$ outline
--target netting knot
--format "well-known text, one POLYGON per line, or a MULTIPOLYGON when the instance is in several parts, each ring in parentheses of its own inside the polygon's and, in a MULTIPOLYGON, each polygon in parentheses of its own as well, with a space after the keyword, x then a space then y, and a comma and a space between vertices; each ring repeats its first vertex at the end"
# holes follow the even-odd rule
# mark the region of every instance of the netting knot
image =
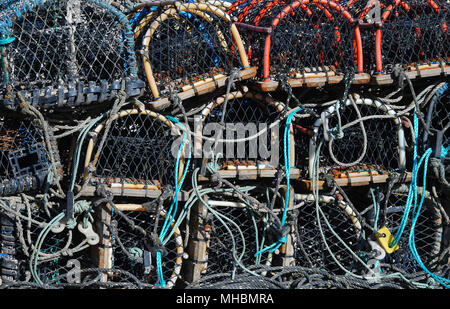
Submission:
POLYGON ((343 131, 339 128, 335 127, 328 130, 328 134, 331 138, 332 139, 341 139, 345 136, 344 135, 343 131))

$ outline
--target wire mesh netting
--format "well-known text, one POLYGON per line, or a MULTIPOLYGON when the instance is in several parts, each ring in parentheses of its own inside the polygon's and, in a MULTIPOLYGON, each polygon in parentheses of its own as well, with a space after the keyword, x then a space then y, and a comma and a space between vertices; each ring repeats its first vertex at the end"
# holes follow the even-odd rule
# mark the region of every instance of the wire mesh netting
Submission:
POLYGON ((374 27, 377 22, 380 22, 382 10, 386 8, 385 3, 377 0, 371 1, 356 1, 340 1, 339 3, 343 5, 348 11, 352 13, 354 17, 359 19, 363 24, 370 25, 369 27, 360 26, 360 31, 363 62, 363 71, 370 74, 374 74, 376 71, 376 63, 375 40, 377 31, 374 27))
POLYGON ((366 53, 364 61, 372 65, 366 68, 375 73, 391 73, 394 67, 399 66, 408 70, 419 69, 419 65, 428 64, 448 65, 449 61, 448 55, 449 45, 447 25, 449 10, 449 3, 423 0, 405 1, 389 1, 374 1, 366 3, 365 1, 350 1, 348 5, 351 11, 358 12, 360 19, 370 23, 378 22, 382 24, 381 29, 371 30, 375 35, 368 34, 362 37, 367 42, 363 43, 366 53), (375 58, 373 53, 368 50, 376 51, 375 58), (374 7, 378 12, 373 12, 374 7))
POLYGON ((314 77, 328 77, 337 74, 350 74, 361 70, 362 61, 359 57, 360 46, 359 29, 355 32, 354 18, 344 8, 331 1, 298 1, 288 4, 281 2, 261 2, 250 9, 244 18, 245 10, 240 14, 242 20, 253 26, 269 29, 265 31, 259 30, 267 33, 250 34, 249 38, 245 37, 247 32, 258 31, 250 26, 244 35, 244 41, 248 42, 248 50, 251 50, 251 58, 257 59, 262 67, 262 76, 266 81, 270 79, 277 79, 279 74, 298 79, 305 79, 308 75, 314 77))
POLYGON ((323 270, 315 268, 309 268, 298 266, 289 266, 279 267, 265 267, 251 268, 251 270, 259 274, 270 274, 263 276, 253 276, 246 273, 235 275, 228 273, 217 276, 212 275, 192 284, 187 287, 189 289, 277 289, 391 289, 414 288, 414 285, 409 282, 402 281, 395 278, 390 278, 381 283, 377 282, 372 282, 362 279, 355 279, 349 280, 348 276, 337 275, 325 272, 323 270))
MULTIPOLYGON (((221 274, 233 271, 240 272, 244 268, 254 265, 272 265, 274 254, 269 252, 259 252, 269 244, 274 237, 273 232, 270 227, 270 216, 267 211, 254 210, 233 194, 221 193, 213 193, 208 195, 204 202, 210 206, 206 207, 200 200, 192 213, 196 217, 192 218, 193 225, 191 229, 192 236, 189 245, 189 260, 192 265, 196 265, 190 272, 189 281, 196 281, 205 276, 221 274)), ((257 193, 249 193, 260 201, 264 196, 257 193)))
MULTIPOLYGON (((216 164, 222 169, 237 169, 254 168, 258 169, 277 168, 282 159, 279 142, 280 126, 277 121, 281 119, 284 108, 283 104, 264 94, 252 91, 244 87, 243 90, 232 92, 227 95, 221 96, 211 101, 201 113, 204 133, 214 133, 213 137, 207 136, 215 141, 209 140, 216 164)), ((208 149, 204 146, 204 155, 210 155, 208 149)))
POLYGON ((420 64, 426 64, 443 62, 448 64, 449 60, 448 56, 449 48, 447 25, 449 18, 449 9, 448 4, 440 6, 432 1, 415 1, 409 2, 395 1, 389 15, 385 14, 381 47, 381 51, 383 55, 383 69, 397 65, 416 66, 420 64))
POLYGON ((44 185, 49 169, 50 164, 44 139, 43 132, 38 123, 30 117, 19 117, 16 115, 2 110, 0 117, 0 196, 5 196, 40 188, 44 185))
POLYGON ((268 13, 266 12, 270 10, 278 5, 286 5, 290 3, 290 1, 254 1, 236 1, 229 7, 227 12, 236 18, 240 22, 253 25, 258 26, 261 19, 268 13))
MULTIPOLYGON (((133 282, 132 278, 124 278, 118 270, 124 271, 129 273, 143 283, 153 285, 160 284, 157 272, 156 250, 162 249, 151 239, 156 227, 166 218, 166 212, 162 210, 159 216, 156 216, 155 210, 147 210, 142 207, 134 211, 127 211, 123 208, 120 214, 112 208, 109 212, 110 217, 108 221, 103 223, 111 237, 104 240, 105 248, 110 253, 104 253, 104 256, 110 256, 110 260, 109 264, 98 265, 104 267, 114 269, 108 272, 107 280, 114 283, 127 282, 133 282)), ((183 259, 183 254, 184 250, 180 232, 178 229, 166 244, 162 245, 163 251, 161 261, 162 275, 166 283, 166 288, 172 288, 176 283, 180 275, 183 259)))
POLYGON ((10 43, 2 46, 2 88, 4 104, 12 108, 17 108, 15 93, 22 92, 26 98, 36 106, 48 108, 53 106, 78 105, 107 101, 113 99, 122 86, 122 82, 127 82, 126 90, 129 96, 138 95, 144 85, 138 81, 134 45, 131 28, 124 14, 113 7, 100 0, 81 1, 77 0, 53 1, 33 0, 25 0, 16 3, 3 13, 1 17, 0 31, 3 39, 11 39, 10 43))
MULTIPOLYGON (((414 233, 414 244, 421 261, 426 268, 433 271, 443 261, 439 261, 439 254, 441 254, 443 226, 443 219, 442 214, 437 204, 439 201, 432 197, 430 193, 426 191, 422 208, 415 224, 414 233)), ((396 234, 402 225, 404 213, 408 198, 409 189, 406 185, 397 186, 390 192, 386 192, 387 200, 377 201, 383 207, 378 218, 378 225, 387 227, 392 235, 396 234)), ((394 272, 399 269, 409 274, 417 273, 423 271, 410 249, 412 217, 411 216, 407 219, 403 233, 406 235, 400 239, 398 243, 399 249, 390 254, 386 254, 385 258, 380 261, 385 267, 381 266, 383 272, 394 272)), ((369 224, 374 224, 376 218, 376 212, 370 211, 367 215, 369 224)), ((423 191, 417 192, 420 200, 422 197, 423 191)))
POLYGON ((319 135, 328 135, 328 140, 322 146, 319 159, 320 165, 319 172, 324 173, 338 174, 348 172, 363 172, 369 170, 373 170, 381 173, 405 168, 404 134, 400 119, 393 110, 381 102, 359 98, 355 101, 347 100, 345 109, 336 113, 335 106, 322 113, 322 118, 317 120, 315 124, 316 136, 311 139, 310 144, 309 174, 313 176, 313 159, 318 147, 319 135), (329 137, 334 133, 333 129, 342 130, 342 138, 329 137))
POLYGON ((297 209, 291 213, 293 226, 294 265, 311 268, 324 269, 333 274, 340 275, 344 274, 343 268, 353 272, 360 270, 362 266, 355 260, 350 251, 341 242, 355 252, 361 249, 363 242, 361 221, 358 218, 356 211, 351 208, 345 201, 338 201, 337 197, 329 196, 318 196, 319 202, 317 206, 311 195, 300 195, 296 201, 296 205, 297 209), (320 213, 317 207, 321 209, 320 213))
POLYGON ((197 0, 151 2, 136 0, 0 0, 0 288, 76 288, 147 289, 236 288, 252 292, 256 289, 448 288, 450 269, 449 162, 448 20, 449 0, 238 0, 233 3, 222 0, 197 0))
MULTIPOLYGON (((241 40, 238 32, 228 15, 218 8, 206 3, 176 3, 172 5, 155 7, 150 4, 145 15, 141 13, 140 21, 135 29, 135 35, 142 52, 142 66, 140 70, 141 74, 145 73, 151 95, 154 100, 163 97, 167 97, 174 93, 189 92, 191 96, 212 91, 219 87, 219 81, 230 75, 233 70, 240 71, 248 66, 247 59, 242 51, 241 40)), ((250 78, 244 74, 240 78, 250 78)))
MULTIPOLYGON (((86 154, 86 161, 85 172, 91 165, 94 169, 91 180, 92 185, 103 184, 110 188, 118 189, 113 194, 126 195, 123 190, 130 189, 142 189, 141 196, 146 196, 149 191, 161 190, 165 186, 175 184, 175 171, 180 143, 180 134, 169 120, 163 116, 150 111, 140 111, 136 109, 120 111, 111 117, 107 122, 100 125, 94 130, 94 136, 89 143, 93 146, 86 154)), ((85 173, 85 181, 88 175, 85 173)))
POLYGON ((38 279, 42 285, 71 285, 76 286, 92 279, 92 274, 80 273, 81 269, 93 267, 92 256, 84 236, 75 229, 70 229, 65 232, 54 227, 42 237, 49 223, 55 215, 61 212, 59 205, 51 203, 45 205, 40 202, 31 202, 27 200, 21 203, 11 202, 2 202, 3 206, 9 207, 10 210, 5 212, 0 218, 2 235, 1 249, 3 254, 8 254, 2 260, 1 269, 2 279, 5 284, 17 284, 21 283, 25 285, 38 279))

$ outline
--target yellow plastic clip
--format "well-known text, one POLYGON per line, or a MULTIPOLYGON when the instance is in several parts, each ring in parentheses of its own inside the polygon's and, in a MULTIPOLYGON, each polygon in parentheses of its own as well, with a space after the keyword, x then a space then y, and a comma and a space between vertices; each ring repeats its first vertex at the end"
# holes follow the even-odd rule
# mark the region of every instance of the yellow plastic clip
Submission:
POLYGON ((394 237, 390 232, 387 227, 383 226, 385 227, 380 228, 376 234, 376 237, 381 247, 384 249, 387 254, 390 254, 394 252, 399 249, 399 245, 397 243, 395 246, 391 247, 388 245, 393 241, 394 237))

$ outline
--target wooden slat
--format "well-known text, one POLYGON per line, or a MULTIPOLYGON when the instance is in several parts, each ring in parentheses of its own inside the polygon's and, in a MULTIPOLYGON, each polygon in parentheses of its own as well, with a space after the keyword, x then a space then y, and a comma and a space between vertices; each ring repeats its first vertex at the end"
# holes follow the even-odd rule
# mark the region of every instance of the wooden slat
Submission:
MULTIPOLYGON (((97 214, 101 220, 97 220, 95 227, 97 232, 100 236, 100 241, 98 245, 94 247, 97 252, 97 264, 99 268, 103 268, 108 269, 112 268, 112 249, 111 234, 109 228, 102 222, 106 222, 107 224, 111 224, 111 213, 108 205, 105 207, 99 207, 97 210, 97 214)), ((101 278, 101 282, 108 282, 108 273, 102 273, 101 278)))
MULTIPOLYGON (((207 216, 207 208, 199 201, 193 205, 191 211, 191 217, 189 222, 190 230, 190 236, 187 249, 189 256, 186 262, 188 266, 186 269, 185 277, 188 282, 194 282, 200 279, 202 275, 206 270, 207 266, 207 260, 208 256, 207 251, 209 244, 209 234, 210 228, 208 225, 206 220, 207 216)), ((208 197, 203 195, 203 200, 207 203, 208 197)))
MULTIPOLYGON (((276 177, 277 169, 258 169, 260 170, 252 169, 241 169, 237 170, 219 170, 218 173, 222 178, 234 178, 242 180, 254 180, 260 178, 272 178, 276 177)), ((295 168, 291 168, 290 175, 290 179, 298 179, 300 176, 300 170, 295 168)), ((209 177, 199 175, 198 181, 210 181, 209 177)))
MULTIPOLYGON (((162 190, 156 190, 134 189, 129 189, 115 188, 107 187, 107 190, 111 192, 115 196, 138 197, 158 198, 162 194, 162 190)), ((96 186, 86 186, 81 193, 81 196, 96 196, 96 186)), ((179 201, 183 201, 187 200, 187 191, 179 191, 179 201)))
MULTIPOLYGON (((383 183, 387 182, 387 181, 390 176, 389 174, 384 174, 382 175, 375 175, 371 177, 369 176, 354 177, 350 177, 350 179, 346 177, 338 178, 334 178, 337 184, 342 187, 353 186, 357 187, 358 186, 364 186, 369 185, 375 183, 383 183)), ((308 191, 312 191, 312 184, 313 186, 312 180, 301 180, 300 183, 303 189, 308 191)), ((407 171, 404 181, 407 182, 411 182, 411 173, 407 171)), ((323 180, 319 180, 319 189, 323 189, 325 181, 323 180)))
MULTIPOLYGON (((187 91, 176 93, 181 100, 185 100, 192 97, 196 95, 201 95, 215 91, 218 88, 225 86, 229 77, 225 75, 220 75, 221 77, 216 79, 215 82, 212 80, 205 83, 201 82, 200 84, 195 86, 195 89, 191 89, 187 91)), ((164 109, 168 107, 172 104, 168 97, 164 97, 156 101, 148 103, 155 111, 159 111, 164 109)), ((257 67, 249 67, 239 71, 239 78, 244 80, 245 79, 249 79, 255 76, 257 71, 257 67)))
MULTIPOLYGON (((287 79, 292 88, 301 87, 318 87, 323 86, 327 84, 335 84, 339 83, 343 81, 344 77, 343 75, 334 75, 334 73, 328 76, 328 78, 325 76, 319 76, 324 74, 322 73, 306 73, 304 78, 293 78, 287 79)), ((275 91, 279 86, 279 82, 275 81, 270 81, 266 82, 257 82, 259 90, 266 92, 275 91)), ((355 84, 365 84, 370 82, 370 75, 362 73, 363 74, 356 74, 352 83, 355 84)))
MULTIPOLYGON (((418 71, 416 67, 412 67, 404 74, 408 76, 408 78, 412 80, 420 78, 426 78, 439 76, 444 75, 448 76, 450 73, 450 65, 446 65, 442 68, 437 64, 430 64, 428 65, 422 65, 418 66, 419 70, 418 71)), ((392 78, 392 74, 383 74, 381 75, 373 76, 371 84, 378 85, 386 85, 393 84, 396 80, 392 78)))

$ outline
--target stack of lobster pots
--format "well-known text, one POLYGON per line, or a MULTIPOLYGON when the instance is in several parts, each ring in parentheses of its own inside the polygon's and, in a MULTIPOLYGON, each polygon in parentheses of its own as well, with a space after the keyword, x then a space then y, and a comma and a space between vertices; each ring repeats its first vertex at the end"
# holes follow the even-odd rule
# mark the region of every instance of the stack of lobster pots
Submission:
POLYGON ((293 280, 288 269, 312 269, 373 284, 392 278, 407 278, 417 286, 449 287, 450 147, 450 3, 445 0, 235 0, 162 1, 158 2, 91 0, 5 0, 0 5, 0 287, 123 288, 169 288, 205 287, 213 276, 243 274, 266 277, 285 268, 285 281, 293 280))

